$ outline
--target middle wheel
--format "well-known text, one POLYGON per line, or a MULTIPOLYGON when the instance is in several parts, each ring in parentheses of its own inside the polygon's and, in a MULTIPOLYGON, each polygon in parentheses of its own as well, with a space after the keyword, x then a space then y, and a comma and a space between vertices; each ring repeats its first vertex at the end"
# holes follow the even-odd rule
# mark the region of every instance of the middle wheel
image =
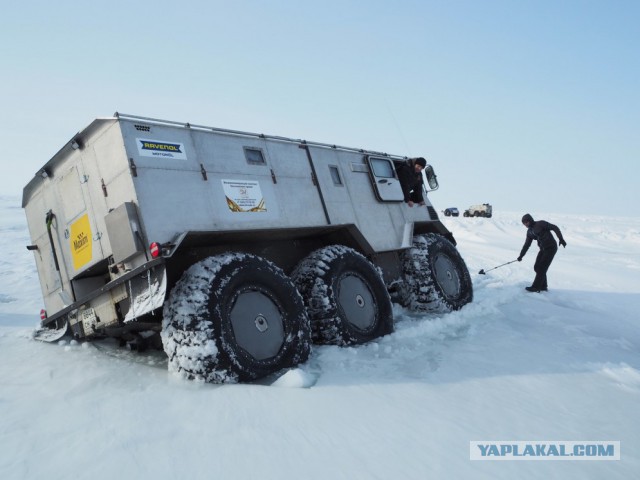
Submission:
POLYGON ((393 318, 391 301, 382 278, 374 266, 364 256, 352 249, 341 245, 335 245, 322 248, 312 253, 299 264, 291 276, 304 301, 311 323, 314 342, 322 344, 345 345, 360 344, 393 332, 393 318))

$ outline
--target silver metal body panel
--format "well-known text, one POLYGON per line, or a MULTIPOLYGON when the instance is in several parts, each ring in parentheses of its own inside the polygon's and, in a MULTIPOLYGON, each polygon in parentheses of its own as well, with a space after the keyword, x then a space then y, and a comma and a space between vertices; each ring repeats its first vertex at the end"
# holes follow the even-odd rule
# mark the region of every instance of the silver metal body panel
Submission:
MULTIPOLYGON (((88 291, 144 264, 149 260, 141 247, 153 242, 164 243, 174 241, 186 232, 246 232, 249 240, 252 230, 281 230, 355 225, 375 254, 410 247, 414 222, 434 222, 425 207, 408 208, 403 202, 398 180, 377 181, 367 162, 368 155, 397 160, 405 158, 278 137, 269 137, 121 115, 111 119, 98 119, 69 141, 42 169, 48 173, 45 179, 38 173, 24 189, 23 201, 32 243, 38 246, 35 256, 46 308, 50 315, 88 291), (118 274, 107 265, 127 263, 118 274), (46 219, 49 210, 55 218, 48 229, 46 219), (59 270, 55 268, 54 255, 58 258, 59 270), (263 164, 254 160, 261 155, 263 164)), ((163 287, 154 290, 151 302, 134 302, 136 316, 144 314, 147 303, 156 309, 164 292, 163 287)), ((96 303, 89 303, 98 317, 105 308, 96 303)), ((101 294, 100 298, 121 298, 101 294)))
POLYGON ((113 262, 118 263, 124 262, 133 256, 143 251, 147 247, 142 244, 141 232, 136 209, 136 205, 132 202, 125 202, 105 216, 106 229, 112 250, 113 262))

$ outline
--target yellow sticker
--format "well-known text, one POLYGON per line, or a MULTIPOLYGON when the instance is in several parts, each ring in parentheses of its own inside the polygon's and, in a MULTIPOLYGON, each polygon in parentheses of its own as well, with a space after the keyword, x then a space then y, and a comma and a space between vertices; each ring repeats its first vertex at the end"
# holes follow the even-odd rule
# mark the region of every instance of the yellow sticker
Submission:
POLYGON ((70 234, 70 245, 72 254, 74 269, 77 270, 92 260, 92 237, 88 214, 85 214, 71 225, 70 234))

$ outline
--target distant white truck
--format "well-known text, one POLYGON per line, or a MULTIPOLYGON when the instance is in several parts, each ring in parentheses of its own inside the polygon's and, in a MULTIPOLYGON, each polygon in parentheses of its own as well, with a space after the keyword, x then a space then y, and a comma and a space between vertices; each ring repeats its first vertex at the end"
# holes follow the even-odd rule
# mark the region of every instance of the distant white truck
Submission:
MULTIPOLYGON (((82 339, 111 336, 140 349, 151 345, 165 348, 171 370, 210 382, 249 381, 307 361, 312 342, 343 345, 363 343, 393 331, 392 299, 413 310, 444 312, 459 309, 473 299, 472 284, 467 267, 458 252, 451 232, 442 224, 426 194, 426 208, 407 208, 394 166, 408 158, 353 148, 127 115, 117 114, 112 118, 97 119, 62 146, 24 188, 23 201, 45 305, 38 339, 54 341, 67 334, 82 339)), ((430 190, 438 187, 433 168, 428 164, 424 171, 430 190)))
POLYGON ((466 210, 462 213, 464 217, 481 217, 492 218, 492 206, 487 203, 483 203, 485 204, 472 205, 466 210))

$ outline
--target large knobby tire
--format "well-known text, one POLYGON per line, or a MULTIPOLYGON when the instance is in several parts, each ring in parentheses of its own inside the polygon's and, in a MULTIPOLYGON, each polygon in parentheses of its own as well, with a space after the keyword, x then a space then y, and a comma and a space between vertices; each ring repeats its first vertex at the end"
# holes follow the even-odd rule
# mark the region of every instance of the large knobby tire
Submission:
POLYGON ((413 247, 402 253, 403 282, 401 290, 401 301, 404 306, 414 311, 423 312, 435 312, 442 313, 460 309, 474 298, 471 277, 464 261, 453 244, 441 235, 435 234, 414 236, 413 247))
POLYGON ((295 285, 302 296, 311 321, 312 335, 315 344, 347 345, 362 344, 392 332, 393 328, 393 317, 391 300, 380 273, 364 256, 352 249, 338 244, 322 248, 312 253, 299 264, 292 275, 295 285))
POLYGON ((190 267, 172 290, 170 300, 165 304, 162 334, 163 346, 169 358, 169 369, 188 378, 214 383, 230 383, 251 381, 304 362, 309 358, 311 340, 309 321, 300 295, 289 278, 274 264, 260 257, 248 254, 232 253, 208 258, 190 267))

